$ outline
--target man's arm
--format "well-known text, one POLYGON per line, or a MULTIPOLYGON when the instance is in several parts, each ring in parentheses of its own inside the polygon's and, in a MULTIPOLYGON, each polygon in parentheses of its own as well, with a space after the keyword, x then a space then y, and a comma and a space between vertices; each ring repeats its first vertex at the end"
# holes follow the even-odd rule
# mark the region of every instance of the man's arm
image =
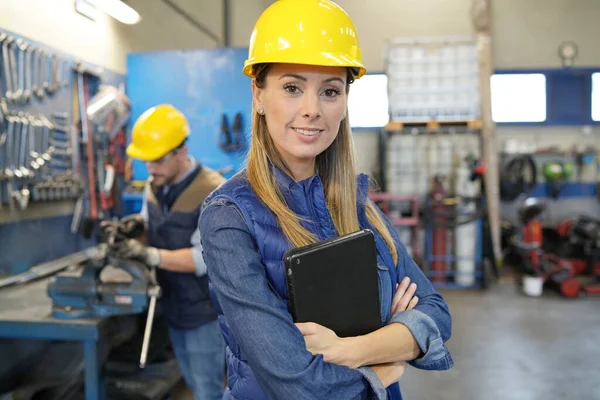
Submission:
POLYGON ((159 249, 160 259, 160 263, 158 267, 168 271, 187 273, 195 272, 198 276, 202 276, 206 274, 207 268, 202 255, 202 245, 199 231, 197 228, 191 238, 191 243, 192 247, 178 250, 169 250, 159 249))
POLYGON ((174 250, 157 249, 160 258, 160 262, 157 267, 168 271, 184 273, 196 272, 196 266, 192 254, 192 248, 186 248, 182 249, 174 250))
POLYGON ((186 248, 174 250, 159 249, 155 247, 147 247, 139 241, 135 239, 131 239, 127 242, 125 247, 121 249, 119 256, 124 258, 139 259, 150 267, 154 267, 174 272, 187 273, 198 271, 193 256, 193 248, 186 248))

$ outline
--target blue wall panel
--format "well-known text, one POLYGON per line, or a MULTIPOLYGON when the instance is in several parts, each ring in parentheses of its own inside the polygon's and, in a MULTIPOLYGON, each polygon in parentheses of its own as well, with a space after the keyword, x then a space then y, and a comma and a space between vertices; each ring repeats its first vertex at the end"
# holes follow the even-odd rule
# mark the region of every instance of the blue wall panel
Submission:
MULTIPOLYGON (((235 169, 224 176, 229 177, 242 168, 248 146, 234 153, 227 153, 218 146, 221 133, 222 114, 226 114, 231 127, 236 113, 242 113, 243 118, 242 125, 246 143, 249 143, 251 101, 251 80, 242 73, 243 64, 247 56, 247 49, 238 49, 218 49, 144 53, 132 54, 128 56, 127 92, 132 104, 131 127, 142 113, 149 108, 162 103, 170 103, 185 114, 191 127, 191 133, 188 143, 189 152, 209 168, 218 169, 231 166, 235 169)), ((143 180, 147 178, 146 166, 138 161, 134 161, 134 179, 143 180)))
POLYGON ((72 220, 72 215, 23 221, 0 225, 0 275, 8 275, 21 273, 40 263, 59 258, 93 245, 93 242, 84 240, 81 235, 70 233, 70 227, 72 220))

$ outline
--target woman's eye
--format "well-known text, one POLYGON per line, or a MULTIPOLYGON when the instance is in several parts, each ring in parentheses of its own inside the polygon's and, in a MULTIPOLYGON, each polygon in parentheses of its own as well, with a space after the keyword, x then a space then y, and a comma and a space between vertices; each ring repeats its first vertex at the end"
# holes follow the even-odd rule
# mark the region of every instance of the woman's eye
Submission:
POLYGON ((291 94, 295 94, 298 93, 299 89, 297 86, 292 85, 288 85, 284 87, 285 91, 291 94))
POLYGON ((328 97, 335 97, 339 95, 340 95, 340 91, 336 89, 326 89, 324 92, 325 96, 328 97))

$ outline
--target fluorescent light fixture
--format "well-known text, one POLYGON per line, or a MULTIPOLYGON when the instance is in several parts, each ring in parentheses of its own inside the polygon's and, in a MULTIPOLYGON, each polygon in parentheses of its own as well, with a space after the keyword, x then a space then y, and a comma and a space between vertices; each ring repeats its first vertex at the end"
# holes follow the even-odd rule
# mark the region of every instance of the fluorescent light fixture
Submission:
POLYGON ((600 121, 600 73, 593 73, 592 76, 592 119, 595 121, 600 121))
POLYGON ((492 116, 493 122, 542 122, 546 120, 546 78, 544 74, 527 73, 522 74, 496 74, 491 77, 491 96, 492 116))
POLYGON ((389 121, 389 113, 387 88, 388 83, 386 74, 368 74, 351 84, 348 100, 348 108, 350 123, 353 128, 372 128, 385 126, 389 121))
POLYGON ((88 0, 88 2, 112 17, 117 20, 125 24, 135 24, 139 22, 141 18, 138 12, 120 0, 88 0))

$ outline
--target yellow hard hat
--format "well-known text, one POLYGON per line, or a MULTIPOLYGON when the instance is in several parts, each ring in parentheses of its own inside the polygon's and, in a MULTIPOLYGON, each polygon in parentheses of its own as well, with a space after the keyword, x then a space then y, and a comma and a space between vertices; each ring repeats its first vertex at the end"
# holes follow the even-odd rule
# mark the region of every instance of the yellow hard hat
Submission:
POLYGON ((253 66, 262 63, 288 63, 326 66, 349 67, 356 69, 355 78, 359 78, 367 71, 362 62, 362 55, 356 30, 353 22, 347 13, 335 3, 329 0, 278 0, 266 9, 259 18, 256 23, 250 39, 248 58, 245 63, 243 73, 254 79, 253 66))
POLYGON ((183 114, 171 105, 166 104, 162 104, 151 108, 146 111, 138 118, 133 127, 132 132, 132 140, 126 151, 128 156, 145 161, 153 161, 159 159, 182 144, 189 134, 190 130, 187 120, 183 114))

